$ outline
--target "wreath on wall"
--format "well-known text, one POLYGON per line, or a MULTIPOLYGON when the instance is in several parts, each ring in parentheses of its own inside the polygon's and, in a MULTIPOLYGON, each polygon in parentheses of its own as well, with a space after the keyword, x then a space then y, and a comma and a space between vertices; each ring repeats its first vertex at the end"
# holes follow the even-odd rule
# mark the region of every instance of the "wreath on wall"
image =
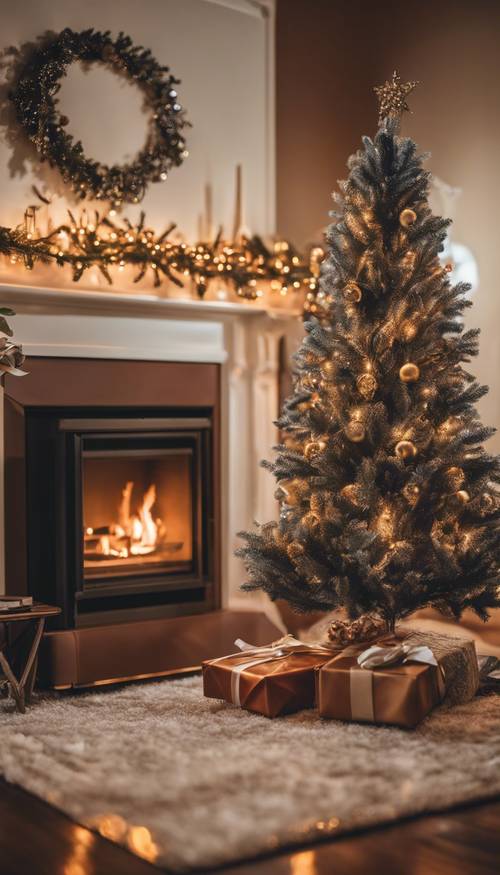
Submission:
POLYGON ((67 28, 58 34, 48 33, 31 53, 19 73, 9 95, 15 109, 17 119, 35 147, 41 161, 47 161, 61 173, 62 177, 82 200, 87 197, 111 201, 114 207, 126 202, 138 203, 142 199, 150 182, 165 181, 171 168, 181 165, 186 155, 184 129, 190 126, 179 103, 176 87, 180 81, 171 74, 169 68, 159 64, 148 49, 133 45, 131 38, 121 33, 113 40, 109 31, 101 32, 90 29, 79 32, 67 28), (83 145, 66 130, 70 118, 59 112, 57 94, 70 65, 78 61, 88 64, 99 63, 137 85, 143 93, 145 104, 150 114, 145 145, 132 163, 108 165, 85 156, 83 145))

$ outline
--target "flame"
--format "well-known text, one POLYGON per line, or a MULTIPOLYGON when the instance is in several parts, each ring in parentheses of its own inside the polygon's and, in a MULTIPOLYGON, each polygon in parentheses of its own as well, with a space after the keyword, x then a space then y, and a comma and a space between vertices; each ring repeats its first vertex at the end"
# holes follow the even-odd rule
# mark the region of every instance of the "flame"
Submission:
POLYGON ((141 504, 133 514, 131 510, 131 502, 134 485, 134 481, 127 481, 122 490, 117 516, 118 522, 111 524, 105 534, 98 535, 91 527, 85 529, 85 533, 88 537, 95 534, 98 539, 95 549, 96 553, 113 558, 127 558, 131 556, 141 556, 151 554, 156 548, 159 536, 159 530, 162 526, 161 520, 155 520, 152 513, 157 497, 156 486, 151 483, 144 495, 141 504))

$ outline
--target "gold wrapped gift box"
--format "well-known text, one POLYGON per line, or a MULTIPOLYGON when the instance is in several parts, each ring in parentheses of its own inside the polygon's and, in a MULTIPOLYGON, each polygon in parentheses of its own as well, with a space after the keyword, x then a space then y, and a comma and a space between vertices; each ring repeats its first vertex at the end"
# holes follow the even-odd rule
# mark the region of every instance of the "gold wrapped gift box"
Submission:
POLYGON ((378 665, 371 668, 363 667, 358 663, 358 657, 367 651, 367 644, 352 645, 336 655, 316 672, 316 688, 318 709, 321 717, 332 719, 394 725, 412 729, 436 706, 442 702, 457 704, 473 697, 479 685, 477 658, 474 643, 446 636, 413 632, 403 638, 385 639, 377 642, 379 649, 387 653, 405 643, 409 648, 409 661, 378 665), (411 660, 411 648, 426 648, 436 658, 437 666, 411 660))
POLYGON ((315 706, 315 670, 331 658, 331 648, 303 644, 290 636, 286 637, 268 648, 248 648, 243 652, 203 662, 203 687, 205 696, 222 700, 271 718, 315 706))

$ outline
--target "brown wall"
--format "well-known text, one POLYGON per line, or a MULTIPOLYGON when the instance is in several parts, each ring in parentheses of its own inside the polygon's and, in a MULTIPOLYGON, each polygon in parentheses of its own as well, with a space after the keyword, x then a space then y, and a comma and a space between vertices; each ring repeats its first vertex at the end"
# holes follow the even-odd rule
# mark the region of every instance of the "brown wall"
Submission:
MULTIPOLYGON (((277 141, 278 231, 301 245, 318 237, 331 207, 330 195, 338 179, 346 176, 346 157, 359 146, 361 134, 373 134, 376 127, 376 101, 371 87, 384 81, 396 67, 404 79, 418 79, 422 83, 410 100, 414 115, 406 117, 403 132, 415 138, 423 150, 432 152, 429 168, 445 182, 464 189, 456 211, 453 237, 473 251, 479 266, 480 286, 467 322, 482 329, 481 353, 473 368, 479 379, 492 387, 489 395, 481 403, 481 412, 486 422, 500 427, 500 345, 497 340, 500 327, 500 295, 498 290, 500 175, 500 2, 493 0, 437 0, 421 3, 383 0, 278 0, 277 41, 277 141)), ((497 434, 489 446, 500 451, 500 438, 497 434)))

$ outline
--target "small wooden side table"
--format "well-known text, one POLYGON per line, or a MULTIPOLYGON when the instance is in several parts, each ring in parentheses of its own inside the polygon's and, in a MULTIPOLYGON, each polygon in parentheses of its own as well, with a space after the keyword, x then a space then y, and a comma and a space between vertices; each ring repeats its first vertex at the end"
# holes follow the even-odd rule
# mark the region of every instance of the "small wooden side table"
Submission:
POLYGON ((17 679, 8 661, 5 651, 0 648, 0 666, 9 685, 18 710, 24 714, 26 705, 30 704, 37 671, 39 645, 43 634, 46 618, 61 613, 61 608, 40 603, 36 603, 28 610, 13 611, 0 614, 0 624, 5 624, 8 630, 10 624, 20 622, 30 622, 35 623, 34 637, 23 668, 20 679, 17 679))

